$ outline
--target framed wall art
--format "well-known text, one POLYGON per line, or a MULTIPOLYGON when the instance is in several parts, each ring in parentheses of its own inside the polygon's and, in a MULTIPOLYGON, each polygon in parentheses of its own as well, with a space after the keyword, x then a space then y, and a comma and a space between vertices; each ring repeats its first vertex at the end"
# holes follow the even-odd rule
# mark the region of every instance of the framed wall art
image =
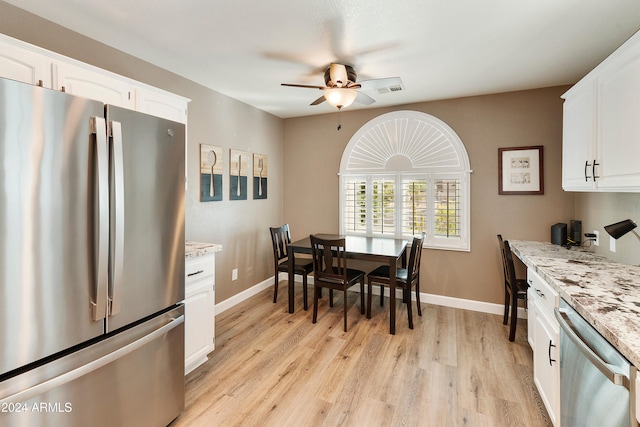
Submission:
POLYGON ((267 199, 268 189, 268 179, 267 156, 264 154, 257 154, 253 153, 253 199, 267 199))
POLYGON ((222 201, 223 158, 223 153, 222 148, 206 144, 200 144, 200 202, 222 201))
POLYGON ((248 180, 249 154, 247 152, 238 150, 230 149, 230 167, 229 172, 230 186, 229 184, 230 192, 230 200, 247 200, 248 190, 247 188, 248 180))
POLYGON ((499 172, 499 195, 540 195, 544 194, 543 159, 543 146, 528 146, 524 147, 498 148, 499 172))

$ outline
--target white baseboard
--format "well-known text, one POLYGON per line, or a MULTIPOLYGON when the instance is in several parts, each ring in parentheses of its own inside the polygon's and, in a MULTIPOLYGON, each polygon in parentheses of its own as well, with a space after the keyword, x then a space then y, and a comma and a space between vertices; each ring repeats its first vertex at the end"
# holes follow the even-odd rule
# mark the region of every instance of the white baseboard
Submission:
MULTIPOLYGON (((504 305, 438 295, 420 292, 421 302, 442 306, 499 315, 503 315, 504 311, 504 305)), ((221 313, 267 288, 272 288, 274 281, 274 276, 271 277, 256 285, 216 305, 215 310, 216 313, 221 313)), ((519 306, 518 311, 518 318, 527 318, 527 312, 525 308, 519 306)), ((379 287, 374 285, 374 294, 379 296, 379 287)), ((402 298, 401 290, 396 290, 396 298, 402 298)), ((313 283, 313 277, 309 276, 308 282, 311 286, 313 283)), ((282 272, 279 280, 286 279, 286 275, 282 272)), ((286 295, 286 288, 281 286, 284 295, 286 295)), ((354 286, 353 290, 359 292, 358 288, 354 286)), ((415 294, 412 294, 412 298, 415 302, 415 294)))

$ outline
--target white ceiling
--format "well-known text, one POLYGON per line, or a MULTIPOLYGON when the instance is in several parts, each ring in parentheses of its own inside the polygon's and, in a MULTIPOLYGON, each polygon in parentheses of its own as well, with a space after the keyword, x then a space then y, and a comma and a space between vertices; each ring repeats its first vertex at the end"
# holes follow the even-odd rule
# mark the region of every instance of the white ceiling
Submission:
POLYGON ((283 118, 326 113, 334 111, 326 102, 317 106, 308 105, 322 94, 319 90, 281 87, 282 82, 324 85, 323 71, 331 61, 353 65, 360 79, 400 76, 406 90, 385 94, 368 93, 377 100, 369 107, 354 104, 348 109, 367 108, 575 83, 640 28, 640 0, 251 0, 5 0, 14 5, 241 101, 283 118))

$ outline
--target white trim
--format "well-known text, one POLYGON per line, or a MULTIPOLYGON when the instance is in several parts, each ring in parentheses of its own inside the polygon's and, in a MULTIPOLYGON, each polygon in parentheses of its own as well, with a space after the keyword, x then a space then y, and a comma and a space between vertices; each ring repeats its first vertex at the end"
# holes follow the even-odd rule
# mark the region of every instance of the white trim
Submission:
MULTIPOLYGON (((478 301, 431 294, 420 292, 421 303, 436 305, 479 312, 503 316, 505 305, 478 301)), ((274 281, 274 276, 271 277, 256 285, 220 303, 216 304, 214 313, 218 314, 223 312, 266 289, 272 288, 274 281)), ((518 318, 527 318, 527 310, 522 307, 518 307, 518 318)), ((287 292, 285 286, 279 288, 285 291, 280 294, 286 299, 287 292)), ((308 276, 308 284, 313 286, 313 276, 308 276)), ((401 290, 396 290, 396 298, 402 298, 401 290)), ((376 293, 378 286, 374 286, 374 294, 379 295, 379 291, 376 293)), ((280 277, 283 277, 286 281, 286 273, 280 273, 280 277)), ((352 291, 359 292, 359 288, 354 287, 352 291)), ((415 301, 415 293, 412 293, 412 300, 415 301)), ((300 280, 295 282, 302 283, 300 280)))
MULTIPOLYGON (((227 299, 215 305, 215 313, 217 314, 221 313, 234 306, 257 294, 263 290, 268 288, 272 288, 274 284, 274 278, 272 275, 271 277, 258 284, 227 299)), ((286 289, 284 294, 286 297, 286 289)))

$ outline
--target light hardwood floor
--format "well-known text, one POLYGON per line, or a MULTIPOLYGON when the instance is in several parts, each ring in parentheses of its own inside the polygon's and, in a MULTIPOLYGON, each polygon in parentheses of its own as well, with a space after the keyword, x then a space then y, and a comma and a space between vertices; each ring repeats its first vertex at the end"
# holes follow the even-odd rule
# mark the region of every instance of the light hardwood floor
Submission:
POLYGON ((396 336, 388 334, 388 297, 383 308, 379 307, 378 296, 374 296, 371 320, 360 314, 358 293, 349 292, 348 332, 344 334, 342 326, 342 297, 336 293, 334 307, 329 309, 326 295, 319 306, 318 323, 312 324, 312 304, 308 311, 303 311, 300 285, 296 285, 296 312, 291 315, 286 312, 286 287, 282 285, 278 303, 272 304, 272 289, 267 290, 216 316, 216 350, 210 354, 210 360, 186 377, 186 409, 171 426, 483 426, 545 426, 550 424, 532 379, 532 352, 526 341, 526 321, 519 321, 515 343, 508 342, 508 328, 499 316, 426 304, 422 304, 423 316, 418 317, 414 307, 414 330, 408 330, 405 304, 398 303, 396 336))

